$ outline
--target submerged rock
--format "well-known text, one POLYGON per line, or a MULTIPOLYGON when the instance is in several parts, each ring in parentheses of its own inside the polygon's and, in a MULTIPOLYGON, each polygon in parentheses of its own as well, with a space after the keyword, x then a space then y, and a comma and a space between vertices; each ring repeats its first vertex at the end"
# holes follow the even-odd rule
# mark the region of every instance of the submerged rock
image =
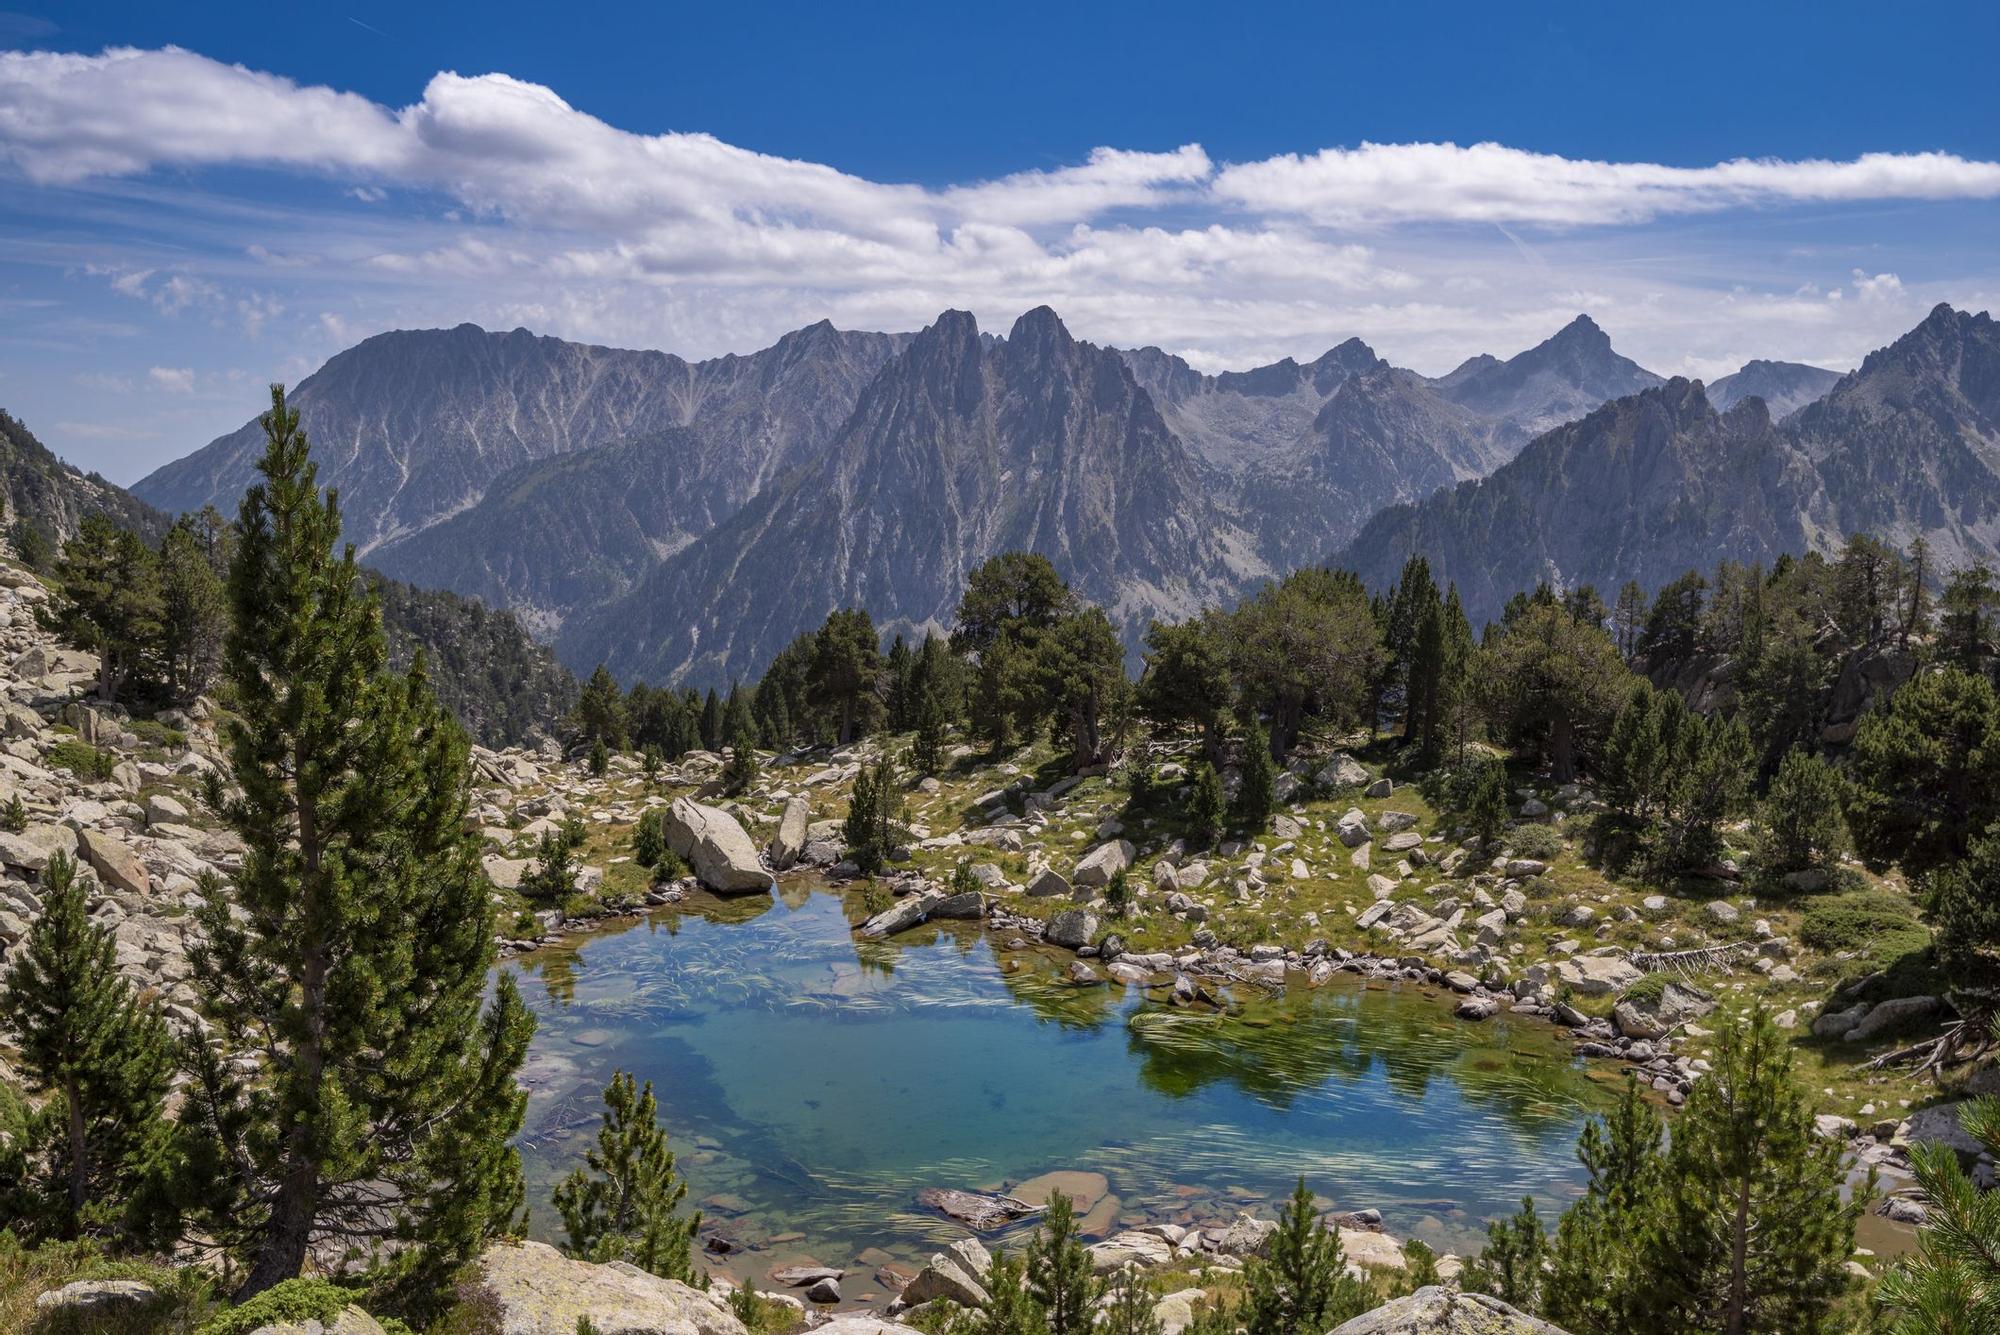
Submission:
POLYGON ((918 1203, 981 1232, 989 1231, 1038 1212, 1037 1207, 1016 1197, 991 1193, 974 1192, 948 1188, 925 1188, 916 1195, 918 1203))

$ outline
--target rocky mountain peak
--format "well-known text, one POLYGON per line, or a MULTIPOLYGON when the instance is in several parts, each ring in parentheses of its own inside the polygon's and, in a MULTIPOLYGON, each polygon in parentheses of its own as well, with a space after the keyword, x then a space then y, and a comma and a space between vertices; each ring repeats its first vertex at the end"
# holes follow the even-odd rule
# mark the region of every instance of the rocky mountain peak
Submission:
POLYGON ((1611 348, 1610 338, 1588 313, 1579 313, 1575 318, 1544 343, 1543 347, 1586 351, 1609 352, 1611 348))

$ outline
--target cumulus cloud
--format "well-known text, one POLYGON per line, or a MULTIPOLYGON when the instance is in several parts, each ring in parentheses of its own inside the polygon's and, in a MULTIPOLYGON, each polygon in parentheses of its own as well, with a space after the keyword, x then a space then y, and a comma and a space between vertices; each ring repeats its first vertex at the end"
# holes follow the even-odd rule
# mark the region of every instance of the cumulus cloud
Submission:
MULTIPOLYGON (((552 89, 501 74, 437 73, 409 106, 394 107, 182 51, 114 49, 97 54, 0 53, 0 187, 47 196, 44 212, 102 224, 91 240, 35 239, 63 275, 84 274, 184 330, 221 331, 312 367, 318 358, 382 328, 474 322, 702 355, 750 349, 822 316, 850 328, 911 329, 954 306, 1001 330, 1028 306, 1052 304, 1083 338, 1172 347, 1208 370, 1308 355, 1358 333, 1398 363, 1441 372, 1474 351, 1515 352, 1589 309, 1627 353, 1663 372, 1713 370, 1765 355, 1845 365, 1909 325, 1929 300, 1977 301, 1978 283, 1945 290, 1876 270, 1918 271, 1892 251, 1831 247, 1816 255, 1726 249, 1633 261, 1648 222, 1724 210, 1884 200, 2000 199, 2000 164, 1929 152, 1867 154, 1847 161, 1735 160, 1694 167, 1571 159, 1493 144, 1365 144, 1241 163, 1217 162, 1196 142, 1156 152, 1101 146, 1081 161, 936 187, 875 179, 690 133, 635 134, 576 109, 552 89), (307 179, 316 188, 280 193, 209 168, 251 168, 307 179)), ((196 362, 203 387, 221 386, 219 370, 178 346, 160 357, 196 362)))
POLYGON ((174 368, 156 366, 149 368, 148 377, 152 384, 165 391, 178 394, 192 394, 194 389, 194 371, 190 368, 174 368))

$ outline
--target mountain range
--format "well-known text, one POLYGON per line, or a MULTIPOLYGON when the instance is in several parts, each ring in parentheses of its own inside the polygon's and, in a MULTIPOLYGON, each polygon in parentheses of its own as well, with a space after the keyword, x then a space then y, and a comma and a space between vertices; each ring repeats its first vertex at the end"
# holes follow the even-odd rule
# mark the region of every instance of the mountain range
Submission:
MULTIPOLYGON (((1275 572, 1336 557, 1380 583, 1411 550, 1429 552, 1480 617, 1524 582, 1656 583, 1721 556, 1829 546, 1857 526, 1904 538, 1924 532, 1944 554, 1987 555, 2000 543, 1990 319, 1943 308, 1849 377, 1794 363, 1755 361, 1709 385, 1659 377, 1621 355, 1587 315, 1515 357, 1477 356, 1438 378, 1393 366, 1355 338, 1316 358, 1209 376, 1156 346, 1123 351, 1076 340, 1046 306, 996 336, 954 311, 915 334, 857 333, 814 324, 757 353, 700 361, 474 328, 386 333, 337 355, 292 394, 369 563, 389 574, 513 609, 579 671, 603 660, 624 678, 706 685, 755 676, 779 647, 840 605, 866 606, 886 631, 947 627, 967 568, 1010 547, 1043 552, 1138 645, 1148 621, 1231 600, 1275 572)), ((255 422, 142 480, 136 493, 164 509, 233 505, 254 460, 255 422)))
POLYGON ((1921 324, 1778 422, 1764 398, 1749 394, 1718 412, 1716 391, 1680 378, 1616 401, 1537 439, 1490 475, 1378 513, 1335 559, 1377 585, 1392 579, 1408 555, 1425 554, 1437 579, 1456 582, 1474 624, 1494 615, 1512 592, 1546 581, 1559 588, 1591 583, 1606 595, 1631 578, 1650 590, 1689 569, 1710 569, 1721 560, 1769 562, 1781 553, 1832 549, 1854 533, 1868 533, 1903 547, 1924 536, 1940 569, 1993 558, 2000 547, 2000 324, 1941 304, 1921 324))

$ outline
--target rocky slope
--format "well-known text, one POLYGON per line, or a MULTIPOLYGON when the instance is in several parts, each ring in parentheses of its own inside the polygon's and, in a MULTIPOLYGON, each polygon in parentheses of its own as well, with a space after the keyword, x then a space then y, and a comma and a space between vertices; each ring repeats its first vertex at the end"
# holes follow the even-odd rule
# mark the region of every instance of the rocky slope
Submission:
POLYGON ((1841 379, 1839 373, 1800 363, 1762 360, 1752 360, 1738 371, 1709 383, 1706 388, 1709 399, 1719 411, 1726 411, 1742 399, 1753 396, 1763 398, 1773 419, 1782 419, 1798 409, 1822 397, 1841 379))
POLYGON ((85 516, 104 515, 121 527, 133 529, 156 541, 168 524, 167 516, 99 476, 83 473, 67 465, 37 439, 24 423, 0 410, 0 498, 6 524, 25 523, 56 544, 75 536, 85 516))
MULTIPOLYGON (((895 335, 843 333, 824 323, 794 332, 762 352, 692 363, 671 354, 596 347, 515 331, 495 334, 473 326, 381 334, 337 355, 295 387, 290 397, 314 443, 321 484, 340 487, 349 536, 364 553, 416 533, 476 504, 496 477, 519 465, 673 427, 690 428, 701 457, 684 461, 695 483, 691 506, 741 503, 773 475, 813 452, 839 425, 859 388, 896 348, 895 335)), ((171 512, 211 503, 230 514, 262 449, 262 432, 255 421, 144 478, 132 489, 140 498, 171 512)))
POLYGON ((1903 546, 1924 535, 1941 567, 2000 556, 2000 329, 1990 317, 1939 307, 1919 327, 1876 354, 1822 397, 1775 424, 1761 399, 1746 396, 1719 414, 1697 382, 1681 380, 1606 406, 1582 421, 1547 434, 1487 478, 1377 515, 1339 557, 1379 587, 1390 582, 1408 554, 1428 554, 1439 577, 1457 581, 1474 622, 1495 615, 1509 593, 1544 579, 1563 587, 1589 581, 1607 594, 1631 578, 1652 589, 1690 568, 1708 569, 1721 559, 1769 561, 1781 551, 1829 550, 1861 531, 1903 546))
POLYGON ((1021 316, 1004 340, 984 340, 969 313, 949 312, 915 338, 863 393, 850 421, 815 461, 769 488, 725 524, 657 566, 626 596, 566 623, 558 648, 568 663, 605 661, 623 678, 715 682, 754 675, 790 639, 843 605, 867 607, 883 630, 949 625, 966 571, 991 555, 1014 549, 1042 552, 1086 596, 1106 607, 1133 644, 1150 618, 1181 616, 1234 593, 1267 569, 1206 487, 1204 474, 1117 353, 1072 339, 1052 310, 1041 308, 1021 316))

